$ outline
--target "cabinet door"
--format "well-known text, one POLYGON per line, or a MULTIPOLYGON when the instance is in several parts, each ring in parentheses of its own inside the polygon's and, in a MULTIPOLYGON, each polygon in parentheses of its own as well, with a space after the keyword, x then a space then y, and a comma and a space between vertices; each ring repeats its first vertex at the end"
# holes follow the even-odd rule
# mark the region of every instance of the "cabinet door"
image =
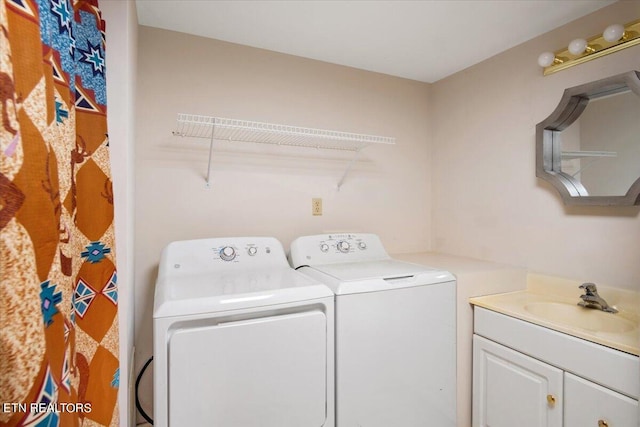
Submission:
POLYGON ((474 334, 473 342, 473 427, 562 427, 563 409, 563 372, 554 367, 474 334))
POLYGON ((635 427, 639 426, 638 401, 569 373, 565 373, 565 427, 635 427))

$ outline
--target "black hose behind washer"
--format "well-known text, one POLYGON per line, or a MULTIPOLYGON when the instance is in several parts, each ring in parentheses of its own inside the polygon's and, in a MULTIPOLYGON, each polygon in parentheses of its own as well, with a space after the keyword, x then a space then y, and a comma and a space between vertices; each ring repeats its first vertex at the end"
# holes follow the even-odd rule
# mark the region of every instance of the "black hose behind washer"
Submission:
POLYGON ((139 399, 138 390, 140 381, 144 373, 149 365, 153 360, 153 356, 151 356, 144 365, 137 377, 135 384, 135 398, 136 408, 146 421, 153 425, 153 419, 149 417, 147 413, 142 409, 139 399))

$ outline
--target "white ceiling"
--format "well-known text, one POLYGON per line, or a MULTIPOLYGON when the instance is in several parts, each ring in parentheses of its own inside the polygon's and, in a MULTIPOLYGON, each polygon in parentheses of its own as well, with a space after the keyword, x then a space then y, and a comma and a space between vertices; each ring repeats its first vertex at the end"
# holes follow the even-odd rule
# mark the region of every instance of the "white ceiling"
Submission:
MULTIPOLYGON (((426 82, 436 81, 614 2, 610 0, 476 0, 370 1, 360 0, 350 1, 324 0, 274 1, 264 0, 244 1, 136 0, 139 24, 187 33, 416 80, 426 82)), ((554 50, 560 46, 549 46, 554 50)))

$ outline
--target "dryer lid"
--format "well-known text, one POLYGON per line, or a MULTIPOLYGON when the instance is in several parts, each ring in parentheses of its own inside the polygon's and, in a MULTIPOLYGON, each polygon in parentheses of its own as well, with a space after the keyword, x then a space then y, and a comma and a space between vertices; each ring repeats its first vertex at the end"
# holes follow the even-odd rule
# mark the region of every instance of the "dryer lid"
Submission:
POLYGON ((313 279, 286 267, 240 271, 227 274, 211 274, 177 278, 167 281, 160 279, 156 285, 154 312, 154 318, 219 312, 306 301, 321 298, 332 297, 333 294, 329 288, 313 279))

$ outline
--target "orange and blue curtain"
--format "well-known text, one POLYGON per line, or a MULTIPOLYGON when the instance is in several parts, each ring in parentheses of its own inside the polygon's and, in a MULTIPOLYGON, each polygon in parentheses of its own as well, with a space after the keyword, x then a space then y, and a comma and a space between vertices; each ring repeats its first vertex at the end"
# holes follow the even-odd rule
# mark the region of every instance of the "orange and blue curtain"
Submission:
POLYGON ((117 276, 115 265, 113 193, 110 170, 105 71, 105 26, 96 0, 0 0, 0 417, 0 426, 118 426, 119 349, 117 276))

